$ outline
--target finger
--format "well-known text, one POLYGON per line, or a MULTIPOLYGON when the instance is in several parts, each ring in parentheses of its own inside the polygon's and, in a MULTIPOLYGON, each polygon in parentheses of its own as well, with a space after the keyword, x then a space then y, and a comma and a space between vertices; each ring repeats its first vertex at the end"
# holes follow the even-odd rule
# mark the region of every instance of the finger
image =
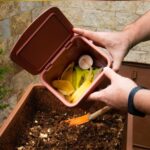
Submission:
POLYGON ((99 35, 101 34, 97 35, 96 32, 91 31, 83 29, 77 28, 73 28, 73 30, 74 32, 83 36, 93 41, 102 45, 103 45, 102 41, 103 41, 101 36, 99 35))
POLYGON ((119 75, 110 68, 108 67, 104 67, 104 74, 112 81, 119 77, 119 75))
POLYGON ((118 72, 121 65, 121 61, 119 60, 114 60, 112 67, 113 70, 117 72, 118 72))
POLYGON ((73 28, 73 31, 78 34, 79 34, 88 38, 90 38, 92 37, 90 36, 95 37, 95 32, 83 29, 77 28, 73 28))
POLYGON ((89 96, 87 99, 87 100, 100 101, 104 102, 103 95, 103 90, 99 91, 98 91, 91 94, 89 96))

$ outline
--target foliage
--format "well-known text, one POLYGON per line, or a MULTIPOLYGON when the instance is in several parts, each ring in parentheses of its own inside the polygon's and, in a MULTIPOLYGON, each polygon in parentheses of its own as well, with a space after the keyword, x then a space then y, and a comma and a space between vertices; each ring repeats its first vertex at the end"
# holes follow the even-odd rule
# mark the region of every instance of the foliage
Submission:
POLYGON ((8 104, 0 104, 0 110, 2 110, 8 107, 10 105, 8 104))
POLYGON ((7 67, 0 67, 0 80, 4 79, 5 75, 9 72, 9 68, 7 67))
POLYGON ((0 100, 2 100, 7 94, 9 90, 2 86, 0 86, 0 100))
POLYGON ((1 48, 0 49, 0 56, 2 54, 4 50, 1 48))
POLYGON ((8 104, 3 104, 2 100, 7 94, 9 90, 2 86, 0 86, 0 110, 2 110, 6 108, 7 106, 8 108, 8 104))
MULTIPOLYGON (((8 92, 9 92, 8 87, 6 87, 5 83, 7 79, 7 76, 10 71, 9 67, 5 66, 1 66, 0 69, 0 110, 2 110, 8 107, 8 104, 4 104, 3 101, 3 99, 7 96, 8 92)), ((1 53, 1 48, 0 50, 0 55, 1 53)))

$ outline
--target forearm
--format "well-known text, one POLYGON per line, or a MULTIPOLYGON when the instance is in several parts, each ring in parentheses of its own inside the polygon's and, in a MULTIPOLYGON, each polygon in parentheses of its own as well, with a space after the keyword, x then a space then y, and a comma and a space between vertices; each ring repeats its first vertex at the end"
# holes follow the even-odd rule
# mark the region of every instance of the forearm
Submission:
POLYGON ((150 11, 149 11, 146 13, 141 17, 133 23, 125 27, 124 32, 126 34, 130 44, 130 48, 131 48, 137 44, 143 41, 150 40, 150 11))
POLYGON ((147 114, 150 114, 150 90, 141 89, 143 90, 139 90, 135 95, 134 100, 134 104, 135 106, 138 110, 147 114))

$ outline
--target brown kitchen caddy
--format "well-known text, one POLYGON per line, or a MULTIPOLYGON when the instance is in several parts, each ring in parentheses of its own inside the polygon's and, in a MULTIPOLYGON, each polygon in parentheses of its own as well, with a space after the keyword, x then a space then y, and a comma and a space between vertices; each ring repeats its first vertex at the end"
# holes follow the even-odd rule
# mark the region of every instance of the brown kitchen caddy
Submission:
POLYGON ((73 103, 70 102, 52 86, 52 81, 58 79, 61 75, 67 66, 72 62, 78 63, 78 59, 79 59, 81 55, 88 54, 93 58, 95 67, 100 68, 107 66, 110 67, 111 65, 111 59, 101 50, 97 47, 93 45, 90 41, 81 36, 77 35, 73 33, 73 26, 69 21, 57 7, 52 7, 47 10, 36 19, 26 30, 22 35, 12 50, 10 57, 14 62, 22 67, 32 74, 37 75, 35 74, 40 74, 41 76, 42 83, 46 86, 48 90, 52 93, 61 101, 66 105, 70 107, 76 106, 79 102, 87 97, 102 81, 104 77, 103 72, 99 73, 88 89, 83 94, 78 100, 73 103))

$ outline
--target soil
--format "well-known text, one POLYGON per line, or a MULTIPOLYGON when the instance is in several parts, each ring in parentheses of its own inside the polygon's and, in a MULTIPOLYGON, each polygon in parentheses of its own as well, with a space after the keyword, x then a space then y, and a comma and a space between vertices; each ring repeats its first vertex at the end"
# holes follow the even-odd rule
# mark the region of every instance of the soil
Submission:
POLYGON ((66 123, 63 120, 74 117, 83 115, 83 114, 87 112, 83 112, 76 114, 70 111, 64 113, 53 110, 54 111, 37 111, 34 118, 32 122, 28 122, 25 133, 22 136, 18 141, 18 146, 15 148, 18 150, 121 150, 122 148, 122 143, 123 133, 125 122, 125 117, 122 115, 114 111, 109 112, 99 117, 93 121, 91 121, 85 124, 78 126, 73 126, 71 127, 66 123))

